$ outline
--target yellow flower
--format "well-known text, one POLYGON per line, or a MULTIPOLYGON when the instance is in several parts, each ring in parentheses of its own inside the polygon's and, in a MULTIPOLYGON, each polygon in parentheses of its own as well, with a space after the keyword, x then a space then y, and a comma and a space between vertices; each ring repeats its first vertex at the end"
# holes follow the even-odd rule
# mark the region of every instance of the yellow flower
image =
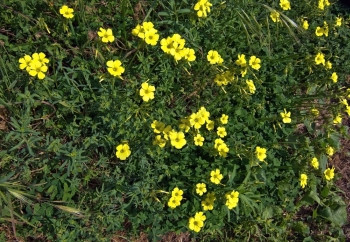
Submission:
POLYGON ((238 54, 238 58, 235 62, 236 64, 242 67, 246 67, 247 63, 246 58, 245 60, 245 55, 243 54, 238 54))
POLYGON ((325 61, 324 54, 320 52, 316 55, 315 60, 316 65, 323 64, 321 65, 325 65, 325 61))
POLYGON ((164 128, 165 128, 165 124, 162 122, 160 122, 156 120, 154 120, 151 125, 152 130, 153 128, 154 133, 158 133, 158 134, 162 132, 163 132, 164 128))
POLYGON ((40 80, 45 78, 45 72, 47 72, 48 68, 46 65, 41 62, 37 60, 33 60, 30 64, 29 69, 29 75, 34 76, 32 77, 37 76, 40 80))
POLYGON ((25 56, 19 59, 19 63, 20 63, 19 67, 21 70, 26 69, 29 73, 30 69, 30 64, 32 61, 32 59, 29 55, 25 55, 25 56))
POLYGON ((223 179, 223 175, 221 174, 219 169, 218 169, 211 171, 210 175, 211 175, 210 181, 215 184, 219 184, 222 179, 223 179))
POLYGON ((285 108, 283 113, 282 111, 280 114, 282 118, 283 123, 291 123, 291 117, 290 119, 291 113, 292 112, 287 112, 285 108))
POLYGON ((266 154, 267 150, 266 148, 262 148, 258 146, 257 145, 255 152, 256 156, 259 161, 264 161, 267 156, 266 154))
POLYGON ((161 135, 157 135, 155 138, 154 142, 153 140, 153 145, 157 145, 161 148, 163 148, 166 144, 166 140, 162 138, 162 137, 161 135))
POLYGON ((194 138, 194 142, 196 146, 203 146, 204 137, 203 137, 199 134, 197 134, 194 138))
POLYGON ((178 206, 180 206, 181 202, 177 197, 171 197, 168 201, 168 206, 173 209, 174 209, 178 206))
POLYGON ((229 149, 225 143, 218 145, 217 148, 218 151, 220 156, 225 157, 226 157, 228 152, 229 152, 229 149))
POLYGON ((33 53, 32 56, 32 60, 34 61, 38 61, 42 63, 44 65, 48 63, 49 63, 49 59, 47 59, 45 54, 42 52, 38 53, 33 53))
POLYGON ((190 129, 191 125, 189 119, 187 118, 183 118, 179 121, 181 122, 179 125, 179 129, 180 129, 187 133, 190 129))
POLYGON ((186 60, 190 62, 192 62, 196 60, 195 52, 194 49, 188 48, 184 48, 183 51, 183 55, 186 60))
POLYGON ((74 11, 73 9, 68 7, 67 5, 63 5, 60 9, 59 11, 61 15, 65 16, 64 17, 69 19, 74 17, 73 13, 74 11))
POLYGON ((223 113, 220 119, 221 123, 223 124, 227 124, 228 122, 228 117, 229 119, 228 115, 224 114, 223 113))
POLYGON ((261 60, 255 56, 251 56, 249 60, 249 64, 253 69, 258 70, 260 69, 261 65, 260 66, 261 60))
POLYGON ((315 108, 313 108, 312 110, 311 108, 311 112, 314 116, 318 117, 316 116, 319 116, 319 110, 315 108))
POLYGON ((191 126, 195 128, 195 129, 199 129, 205 122, 205 120, 201 114, 197 112, 198 113, 194 113, 190 115, 190 119, 189 119, 191 126))
POLYGON ((317 26, 319 27, 317 27, 315 32, 316 36, 320 37, 321 36, 326 35, 324 36, 328 37, 328 34, 329 30, 328 25, 326 21, 324 21, 324 26, 322 27, 317 26))
POLYGON ((206 220, 206 216, 202 213, 204 212, 196 212, 195 216, 193 217, 197 220, 199 220, 204 222, 206 220))
POLYGON ((178 132, 172 131, 174 132, 170 132, 169 135, 171 141, 171 145, 175 147, 177 149, 181 149, 185 144, 186 146, 186 143, 185 136, 183 132, 178 132))
POLYGON ((253 94, 255 93, 256 89, 256 88, 253 81, 251 80, 246 80, 246 83, 248 87, 250 93, 253 94))
POLYGON ((333 157, 334 152, 334 148, 330 146, 327 146, 326 149, 326 154, 331 157, 332 155, 333 157))
POLYGON ((287 0, 280 0, 280 3, 279 4, 283 10, 290 10, 291 9, 290 4, 291 3, 287 0))
POLYGON ((224 61, 223 60, 217 51, 213 50, 210 50, 207 55, 207 59, 210 63, 211 64, 220 64, 224 61))
POLYGON ((221 137, 222 138, 224 138, 227 134, 226 129, 223 127, 218 127, 217 130, 217 135, 221 137))
POLYGON ((103 38, 102 39, 102 42, 106 43, 109 42, 113 42, 115 39, 112 32, 112 29, 108 28, 107 30, 103 28, 100 28, 100 31, 98 33, 99 37, 103 38))
POLYGON ((143 84, 142 82, 141 88, 139 92, 140 96, 142 97, 143 101, 148 102, 150 100, 154 99, 154 95, 155 87, 151 85, 147 84, 149 83, 144 82, 143 84))
POLYGON ((197 232, 198 233, 204 225, 204 222, 201 220, 195 219, 194 217, 190 217, 189 220, 189 229, 195 231, 193 232, 197 232))
POLYGON ((226 199, 226 203, 225 204, 230 210, 234 208, 238 205, 239 199, 239 192, 233 190, 232 192, 225 195, 226 199))
POLYGON ((119 76, 119 78, 124 71, 125 71, 124 67, 121 66, 122 64, 120 60, 114 60, 116 61, 110 60, 106 62, 106 64, 108 68, 107 69, 110 74, 114 76, 119 76))
POLYGON ((157 34, 157 30, 153 29, 151 30, 146 32, 145 35, 145 42, 150 45, 154 46, 156 45, 159 38, 159 34, 157 34))
POLYGON ((328 181, 333 179, 334 177, 334 172, 335 168, 329 169, 331 168, 327 168, 324 172, 324 174, 327 181, 328 179, 328 181))
POLYGON ((177 187, 175 187, 172 192, 172 197, 174 197, 178 199, 180 202, 183 198, 183 190, 181 190, 177 187))
POLYGON ((337 17, 335 23, 336 21, 335 26, 339 26, 338 27, 342 25, 342 18, 341 17, 337 17))
POLYGON ((196 4, 195 3, 194 10, 197 11, 197 16, 201 18, 202 17, 207 17, 207 13, 211 12, 210 11, 210 7, 213 5, 207 0, 199 0, 196 4))
POLYGON ((116 157, 120 159, 121 160, 125 160, 129 157, 131 153, 130 148, 128 144, 121 144, 116 147, 117 152, 116 150, 116 157))
POLYGON ((276 12, 278 11, 273 10, 272 12, 271 10, 270 17, 271 18, 273 22, 281 22, 280 17, 280 13, 276 12))
POLYGON ((327 61, 325 67, 325 68, 329 70, 332 69, 332 63, 329 61, 327 61))
POLYGON ((307 180, 308 178, 306 174, 301 174, 300 179, 300 185, 302 188, 306 188, 305 187, 307 184, 307 180))
POLYGON ((209 130, 210 131, 214 129, 214 121, 208 120, 206 126, 207 130, 209 130))
POLYGON ((196 193, 201 196, 207 191, 206 186, 206 184, 204 183, 200 183, 196 184, 196 193))
POLYGON ((215 199, 216 201, 215 194, 211 192, 207 194, 204 200, 201 201, 201 205, 202 205, 204 211, 213 210, 214 203, 215 199))
POLYGON ((307 20, 303 20, 302 25, 302 26, 306 31, 309 27, 309 24, 307 20))
POLYGON ((201 107, 197 113, 201 116, 202 116, 202 117, 205 121, 206 122, 208 121, 210 116, 210 112, 207 111, 205 107, 201 107))
POLYGON ((333 123, 334 124, 341 124, 342 123, 342 119, 341 114, 339 114, 334 118, 333 123))
POLYGON ((313 157, 311 161, 311 166, 315 169, 319 169, 319 163, 317 158, 315 157, 313 157))
POLYGON ((338 76, 336 72, 333 72, 330 78, 333 82, 334 83, 336 83, 338 80, 338 76))

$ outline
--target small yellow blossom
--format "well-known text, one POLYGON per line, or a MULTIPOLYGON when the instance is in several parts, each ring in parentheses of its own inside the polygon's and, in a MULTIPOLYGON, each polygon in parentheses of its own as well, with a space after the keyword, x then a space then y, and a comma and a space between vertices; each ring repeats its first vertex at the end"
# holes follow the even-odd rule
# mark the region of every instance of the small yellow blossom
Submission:
POLYGON ((116 61, 110 60, 106 62, 106 64, 108 68, 107 69, 108 71, 111 75, 120 77, 122 73, 124 73, 125 70, 124 67, 121 66, 122 64, 120 60, 114 60, 116 61))
POLYGON ((218 127, 217 130, 217 135, 221 137, 222 138, 224 138, 227 134, 225 127, 218 127))
POLYGON ((182 147, 186 145, 186 141, 185 136, 183 132, 177 132, 173 131, 169 133, 171 144, 173 146, 177 149, 181 149, 182 147))
POLYGON ((342 18, 341 17, 337 17, 335 22, 335 26, 340 27, 342 24, 342 18))
POLYGON ((315 60, 316 65, 323 64, 321 65, 325 65, 325 57, 323 53, 320 52, 316 55, 315 60))
POLYGON ((253 69, 258 70, 260 69, 261 65, 260 66, 261 60, 255 56, 251 56, 249 60, 249 64, 253 69))
POLYGON ((218 169, 211 171, 210 176, 211 176, 210 181, 215 184, 220 184, 220 182, 223 178, 223 175, 221 174, 219 169, 218 169))
POLYGON ((320 113, 318 109, 314 108, 312 108, 311 111, 312 114, 317 117, 317 115, 318 117, 320 113))
POLYGON ((230 209, 230 210, 234 208, 238 205, 239 199, 239 192, 234 190, 232 192, 225 195, 226 201, 225 205, 230 209))
POLYGON ((210 131, 214 129, 214 121, 210 120, 208 120, 206 126, 207 130, 209 130, 210 131))
POLYGON ((246 80, 246 83, 248 87, 249 91, 249 93, 254 94, 256 90, 256 88, 253 81, 251 80, 246 80))
POLYGON ((210 50, 207 55, 207 59, 210 63, 211 64, 219 64, 223 63, 223 60, 218 52, 214 50, 210 50))
POLYGON ((156 45, 159 38, 159 34, 157 34, 157 30, 153 29, 151 30, 146 32, 145 35, 145 42, 150 45, 154 46, 156 45))
POLYGON ((341 114, 338 114, 333 120, 333 124, 341 124, 342 123, 342 119, 341 114))
POLYGON ((108 42, 112 42, 116 39, 115 38, 113 35, 112 29, 108 28, 107 30, 103 28, 100 28, 100 31, 98 31, 98 36, 102 38, 102 42, 106 43, 108 42))
POLYGON ((326 179, 327 181, 328 179, 328 181, 333 179, 334 177, 334 172, 335 168, 328 168, 324 171, 324 175, 326 179))
POLYGON ((200 183, 196 184, 196 193, 201 196, 205 193, 206 193, 207 189, 206 188, 206 184, 204 183, 200 183))
POLYGON ((189 229, 195 231, 193 232, 197 232, 198 233, 204 225, 204 222, 201 220, 199 220, 193 217, 190 217, 189 220, 189 229))
POLYGON ((207 17, 207 13, 211 12, 210 11, 210 7, 213 5, 207 0, 197 0, 199 1, 195 4, 194 9, 196 12, 197 10, 197 16, 201 18, 203 17, 207 17))
POLYGON ((291 113, 292 112, 287 112, 285 108, 283 113, 282 111, 280 114, 282 118, 283 123, 291 123, 291 117, 290 119, 291 113))
POLYGON ((311 161, 311 166, 315 169, 319 169, 319 163, 317 158, 315 157, 313 157, 311 161))
POLYGON ((223 124, 227 124, 228 122, 228 117, 229 119, 228 115, 224 114, 223 113, 220 119, 221 123, 223 124))
POLYGON ((333 72, 330 78, 333 82, 333 83, 337 83, 338 80, 338 76, 336 72, 333 72))
POLYGON ((48 68, 46 65, 41 62, 37 60, 33 60, 30 64, 29 69, 29 75, 33 76, 37 76, 40 80, 45 78, 45 72, 47 72, 48 68))
POLYGON ((267 156, 266 154, 267 150, 266 148, 262 148, 258 146, 257 145, 255 152, 256 156, 259 161, 264 161, 267 156))
POLYGON ((67 5, 63 5, 60 9, 59 11, 61 15, 65 16, 64 17, 69 19, 74 17, 74 13, 73 15, 74 10, 73 9, 68 7, 67 5))
POLYGON ((154 142, 153 140, 153 145, 157 145, 161 148, 165 147, 166 143, 166 140, 162 138, 162 137, 161 135, 157 135, 155 138, 154 142))
POLYGON ((334 148, 330 146, 327 146, 326 149, 326 153, 329 157, 333 156, 334 152, 334 148))
POLYGON ((180 202, 183 198, 183 190, 182 190, 177 187, 175 187, 172 191, 172 197, 174 197, 178 199, 180 202))
POLYGON ((300 179, 300 185, 302 188, 306 188, 305 187, 307 184, 307 180, 308 178, 306 174, 301 174, 300 179))
POLYGON ((19 59, 20 66, 19 64, 19 66, 21 70, 26 69, 28 71, 30 71, 30 64, 32 61, 32 60, 31 56, 27 55, 25 55, 25 56, 19 59))
POLYGON ((156 120, 154 120, 151 125, 152 130, 153 128, 154 133, 158 133, 158 134, 162 132, 163 132, 163 131, 165 128, 165 124, 162 122, 160 122, 156 120))
POLYGON ((125 160, 129 157, 131 153, 130 148, 128 144, 121 144, 116 147, 116 157, 120 159, 121 160, 125 160))
POLYGON ((272 12, 271 10, 270 17, 271 18, 273 22, 281 22, 280 17, 280 13, 274 10, 272 12))
POLYGON ((181 199, 180 201, 177 197, 173 197, 173 195, 168 201, 168 206, 173 209, 175 209, 178 205, 179 207, 181 203, 181 199))
POLYGON ((196 146, 203 146, 204 138, 204 137, 199 134, 197 134, 194 138, 194 142, 196 146))
POLYGON ((291 9, 290 2, 287 0, 280 0, 280 3, 279 4, 283 10, 290 10, 291 9))
POLYGON ((235 62, 236 64, 242 67, 246 67, 247 63, 246 58, 245 60, 245 55, 243 54, 238 54, 238 58, 235 62))
POLYGON ((155 87, 151 85, 150 86, 147 82, 143 82, 145 83, 142 83, 141 88, 139 92, 140 96, 142 97, 143 101, 148 102, 150 100, 154 99, 154 97, 155 87))
POLYGON ((198 113, 195 113, 191 114, 189 119, 191 126, 195 128, 196 129, 200 129, 203 124, 204 126, 205 120, 201 114, 197 112, 198 113))
POLYGON ((325 67, 325 68, 329 70, 332 69, 332 63, 329 61, 327 61, 325 67))
POLYGON ((309 28, 309 24, 307 20, 303 20, 302 23, 302 25, 303 29, 307 30, 309 28))

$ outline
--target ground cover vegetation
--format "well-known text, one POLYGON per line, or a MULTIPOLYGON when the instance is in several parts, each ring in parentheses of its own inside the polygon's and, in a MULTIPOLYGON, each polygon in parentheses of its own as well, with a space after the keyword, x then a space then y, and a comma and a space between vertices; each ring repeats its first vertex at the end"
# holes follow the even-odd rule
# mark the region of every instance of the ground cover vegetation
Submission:
POLYGON ((193 239, 204 240, 320 241, 345 240, 341 227, 346 223, 346 207, 334 182, 340 176, 329 161, 340 148, 340 138, 348 138, 348 129, 341 122, 350 115, 349 98, 350 41, 349 16, 338 2, 330 0, 310 0, 294 1, 282 0, 190 1, 186 0, 148 1, 123 0, 117 1, 99 1, 5 0, 0 3, 0 72, 1 76, 0 87, 0 219, 1 223, 0 240, 7 240, 9 235, 21 240, 78 241, 109 241, 114 236, 133 238, 143 232, 154 242, 168 232, 189 233, 193 239))

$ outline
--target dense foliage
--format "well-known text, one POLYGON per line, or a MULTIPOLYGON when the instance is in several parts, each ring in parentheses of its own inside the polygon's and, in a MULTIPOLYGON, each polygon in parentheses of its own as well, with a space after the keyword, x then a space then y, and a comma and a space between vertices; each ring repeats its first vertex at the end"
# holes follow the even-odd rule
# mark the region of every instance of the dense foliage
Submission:
MULTIPOLYGON (((43 238, 53 241, 108 241, 115 234, 124 231, 128 237, 136 236, 143 230, 153 241, 169 231, 182 232, 190 231, 192 236, 201 240, 225 240, 229 238, 280 241, 288 240, 325 241, 344 238, 341 226, 346 223, 346 208, 333 181, 339 176, 329 162, 334 153, 340 149, 340 137, 348 137, 347 127, 341 122, 350 112, 347 100, 350 96, 348 73, 350 66, 350 17, 338 2, 323 0, 282 1, 277 0, 143 1, 130 0, 102 1, 5 0, 0 3, 0 75, 0 221, 19 238, 43 238)), ((0 231, 0 240, 5 240, 5 233, 0 231)))

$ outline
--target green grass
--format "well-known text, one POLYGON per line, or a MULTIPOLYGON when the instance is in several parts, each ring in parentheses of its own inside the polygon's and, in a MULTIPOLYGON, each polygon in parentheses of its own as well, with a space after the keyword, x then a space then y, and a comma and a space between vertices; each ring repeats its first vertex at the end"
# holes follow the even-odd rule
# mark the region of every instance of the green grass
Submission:
MULTIPOLYGON (((327 146, 340 151, 340 139, 349 137, 346 125, 332 123, 338 113, 345 119, 349 114, 341 100, 349 98, 347 75, 350 67, 349 18, 342 6, 333 1, 323 10, 318 9, 318 1, 304 0, 297 3, 291 2, 291 10, 283 11, 278 1, 256 1, 250 0, 228 1, 212 0, 211 10, 206 18, 198 18, 192 1, 136 1, 132 0, 110 1, 27 1, 5 0, 0 6, 0 50, 0 222, 11 228, 12 236, 26 240, 43 238, 54 241, 109 241, 113 235, 123 233, 130 239, 144 231, 153 242, 171 230, 177 233, 190 231, 192 237, 200 241, 236 240, 307 241, 345 240, 341 226, 346 223, 346 207, 334 182, 339 176, 336 170, 334 179, 326 180, 324 170, 332 167, 331 155, 327 154, 327 146), (204 106, 215 123, 215 130, 207 130, 205 124, 197 131, 193 126, 185 134, 186 144, 179 150, 168 140, 163 148, 153 143, 157 135, 167 135, 155 133, 151 127, 153 121, 158 120, 178 131, 181 121, 197 111, 204 106), (162 51, 160 41, 176 33, 186 40, 185 47, 195 50, 196 60, 190 63, 183 59, 175 61, 173 56, 162 51), (49 61, 45 79, 39 80, 19 68, 19 58, 35 53, 44 52, 49 61), (152 46, 131 33, 138 24, 150 21, 159 34, 157 45, 152 46), (204 211, 201 202, 205 196, 198 196, 195 188, 197 183, 205 183, 208 192, 215 192, 214 210, 204 211), (217 127, 225 127, 227 134, 223 139, 229 149, 226 155, 220 154, 214 147, 217 127), (205 213, 206 218, 199 234, 189 229, 189 218, 201 211, 205 213), (106 61, 119 59, 126 70, 119 77, 114 77, 107 70, 106 61), (154 99, 145 103, 139 93, 143 82, 155 86, 154 99), (169 208, 168 201, 175 186, 183 191, 183 199, 175 209, 169 208), (225 195, 233 190, 239 191, 239 203, 231 210, 227 208, 225 195), (97 33, 101 27, 112 29, 115 40, 110 43, 103 43, 97 33), (116 158, 116 146, 126 143, 130 146, 131 155, 124 160, 116 158), (212 65, 206 60, 209 50, 216 50, 223 59, 223 63, 212 65), (332 64, 331 70, 315 63, 315 57, 321 51, 332 64), (228 71, 234 76, 226 85, 218 86, 213 79, 228 71), (246 76, 242 77, 242 68, 236 64, 238 54, 245 54, 248 68, 246 76), (64 3, 74 9, 74 18, 66 19, 58 11, 64 3), (219 168, 223 177, 219 185, 210 181, 210 172, 219 168), (267 156, 263 162, 257 159, 255 152, 257 145, 267 149, 267 156), (329 36, 316 36, 315 28, 324 26, 324 21, 328 22, 329 36), (261 68, 257 71, 248 64, 251 56, 261 58, 261 68), (283 123, 280 113, 285 109, 291 113, 291 123, 283 123), (203 146, 196 146, 193 140, 198 132, 205 138, 203 146), (276 9, 280 14, 280 23, 273 22, 269 14, 276 9), (302 189, 299 179, 301 174, 308 174, 307 185, 302 189), (252 80, 257 89, 251 94, 245 80, 252 80), (222 113, 229 115, 228 124, 219 124, 222 113), (310 164, 313 157, 318 157, 319 169, 314 169, 310 164), (309 23, 309 30, 302 29, 302 22, 306 18, 309 23), (336 83, 329 78, 335 72, 339 75, 336 83), (342 18, 342 26, 335 26, 337 16, 342 18), (312 114, 313 107, 319 110, 319 115, 312 114)), ((0 231, 0 238, 5 238, 5 233, 0 231)))

